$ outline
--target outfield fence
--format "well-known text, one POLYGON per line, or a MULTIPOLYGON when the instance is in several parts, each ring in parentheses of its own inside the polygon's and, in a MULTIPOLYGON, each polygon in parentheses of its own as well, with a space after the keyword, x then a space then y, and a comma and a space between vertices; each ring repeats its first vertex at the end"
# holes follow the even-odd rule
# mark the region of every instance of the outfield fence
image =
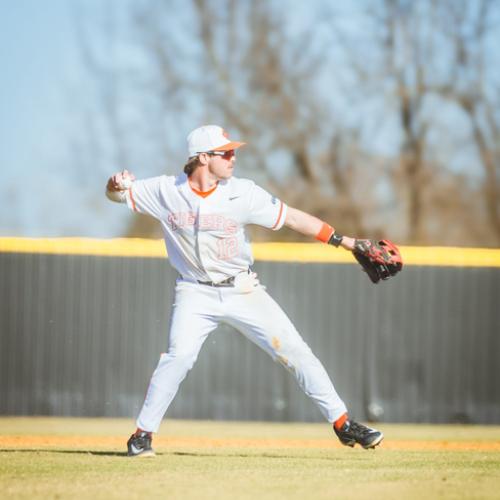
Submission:
MULTIPOLYGON (((396 278, 378 285, 371 284, 349 253, 319 244, 271 244, 254 244, 255 270, 273 297, 281 304, 310 346, 323 363, 355 418, 391 422, 453 422, 500 423, 500 250, 484 249, 402 248, 406 268, 396 278)), ((141 406, 150 375, 167 344, 169 321, 176 273, 168 264, 162 242, 149 240, 21 239, 0 237, 0 415, 135 416, 141 406)), ((167 416, 181 418, 287 421, 322 421, 319 411, 301 391, 290 374, 232 328, 223 325, 207 339, 196 365, 184 382, 167 416)))

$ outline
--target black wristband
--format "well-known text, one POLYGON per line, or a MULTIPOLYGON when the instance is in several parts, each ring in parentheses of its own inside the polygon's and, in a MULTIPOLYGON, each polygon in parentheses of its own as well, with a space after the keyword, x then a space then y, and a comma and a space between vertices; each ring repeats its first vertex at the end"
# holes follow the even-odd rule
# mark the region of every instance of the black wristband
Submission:
POLYGON ((336 247, 339 247, 342 242, 343 238, 344 237, 336 232, 334 232, 330 237, 327 243, 336 247))

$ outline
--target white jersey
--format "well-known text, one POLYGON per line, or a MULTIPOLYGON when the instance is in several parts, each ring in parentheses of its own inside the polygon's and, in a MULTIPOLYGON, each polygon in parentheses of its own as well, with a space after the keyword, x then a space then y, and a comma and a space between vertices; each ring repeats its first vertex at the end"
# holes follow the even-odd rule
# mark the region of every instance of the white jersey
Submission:
POLYGON ((219 182, 215 190, 205 198, 195 193, 191 188, 186 174, 182 173, 178 176, 162 176, 134 182, 126 195, 127 205, 134 211, 152 216, 160 221, 170 262, 183 278, 192 281, 208 281, 219 282, 248 269, 253 262, 250 243, 244 229, 247 224, 256 224, 274 230, 280 229, 284 224, 287 208, 283 202, 270 194, 250 180, 233 178, 219 182))

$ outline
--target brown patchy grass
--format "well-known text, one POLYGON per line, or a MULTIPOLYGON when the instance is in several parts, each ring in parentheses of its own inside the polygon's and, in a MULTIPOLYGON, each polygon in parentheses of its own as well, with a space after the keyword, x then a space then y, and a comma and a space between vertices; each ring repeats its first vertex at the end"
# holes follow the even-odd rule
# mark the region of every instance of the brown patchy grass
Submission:
POLYGON ((192 499, 301 498, 329 499, 334 498, 500 498, 500 426, 484 426, 380 425, 386 437, 381 446, 374 451, 341 447, 326 424, 294 424, 188 421, 165 421, 154 443, 158 456, 150 461, 125 457, 125 441, 134 428, 132 421, 121 419, 0 418, 0 489, 7 498, 167 498, 192 499))
MULTIPOLYGON (((290 449, 337 449, 343 446, 332 439, 264 439, 218 438, 161 436, 154 439, 155 448, 160 449, 191 448, 259 448, 290 449)), ((124 440, 123 436, 49 436, 29 435, 17 436, 0 436, 0 448, 20 449, 47 448, 90 449, 107 447, 111 449, 123 448, 124 440)), ((428 441, 402 440, 390 441, 383 442, 383 448, 389 450, 418 450, 439 451, 495 451, 500 452, 500 441, 489 442, 472 440, 468 441, 434 440, 428 441)))

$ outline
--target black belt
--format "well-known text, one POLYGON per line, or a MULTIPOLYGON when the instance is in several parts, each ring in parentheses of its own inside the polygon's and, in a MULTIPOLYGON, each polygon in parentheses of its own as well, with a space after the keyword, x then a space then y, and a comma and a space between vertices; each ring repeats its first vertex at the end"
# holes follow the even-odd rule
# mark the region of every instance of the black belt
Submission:
MULTIPOLYGON (((232 276, 222 281, 216 283, 211 281, 201 281, 197 280, 198 283, 203 285, 215 287, 234 287, 234 283, 236 276, 232 276)), ((250 273, 251 269, 246 270, 248 271, 241 271, 243 272, 250 273)))
POLYGON ((210 281, 201 281, 197 280, 198 283, 203 285, 215 287, 234 287, 235 276, 226 279, 222 281, 217 283, 210 281))

